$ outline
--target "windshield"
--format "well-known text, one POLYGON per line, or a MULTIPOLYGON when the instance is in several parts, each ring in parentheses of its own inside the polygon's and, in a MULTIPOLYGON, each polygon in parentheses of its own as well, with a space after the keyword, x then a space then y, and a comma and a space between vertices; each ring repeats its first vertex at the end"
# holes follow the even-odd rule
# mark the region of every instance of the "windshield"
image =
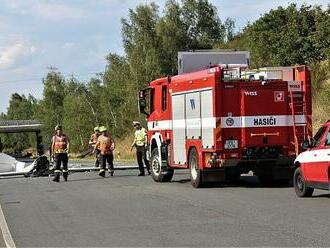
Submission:
POLYGON ((322 126, 315 135, 313 139, 314 139, 313 142, 313 146, 316 147, 314 146, 319 146, 324 133, 326 129, 326 127, 324 126, 322 126))
POLYGON ((325 143, 325 146, 330 146, 330 131, 329 129, 325 143))

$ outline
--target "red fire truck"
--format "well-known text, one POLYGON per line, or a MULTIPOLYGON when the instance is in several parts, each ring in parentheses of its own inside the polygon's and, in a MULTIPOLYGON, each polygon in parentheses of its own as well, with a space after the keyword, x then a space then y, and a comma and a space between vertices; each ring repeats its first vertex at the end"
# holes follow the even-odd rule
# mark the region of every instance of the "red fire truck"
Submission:
POLYGON ((288 180, 292 178, 294 168, 293 161, 301 150, 300 143, 312 136, 311 121, 311 95, 310 70, 305 66, 267 68, 249 71, 245 65, 235 65, 217 65, 204 70, 158 79, 151 82, 148 88, 139 93, 140 111, 147 114, 148 128, 148 141, 152 176, 155 181, 160 182, 171 181, 175 169, 190 169, 191 184, 195 187, 200 187, 209 182, 217 182, 238 180, 241 174, 252 171, 258 176, 260 181, 265 183, 279 179, 288 180))

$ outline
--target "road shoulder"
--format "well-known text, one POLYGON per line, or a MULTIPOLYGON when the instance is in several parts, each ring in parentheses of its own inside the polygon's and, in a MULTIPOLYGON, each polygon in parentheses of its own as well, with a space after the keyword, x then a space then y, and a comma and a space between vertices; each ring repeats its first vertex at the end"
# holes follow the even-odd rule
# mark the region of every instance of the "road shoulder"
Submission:
POLYGON ((6 247, 5 240, 4 242, 3 235, 1 229, 0 230, 0 247, 3 248, 1 247, 6 247))
POLYGON ((6 221, 2 208, 1 203, 0 205, 0 242, 0 247, 6 247, 8 246, 14 248, 16 247, 11 235, 11 234, 6 221))

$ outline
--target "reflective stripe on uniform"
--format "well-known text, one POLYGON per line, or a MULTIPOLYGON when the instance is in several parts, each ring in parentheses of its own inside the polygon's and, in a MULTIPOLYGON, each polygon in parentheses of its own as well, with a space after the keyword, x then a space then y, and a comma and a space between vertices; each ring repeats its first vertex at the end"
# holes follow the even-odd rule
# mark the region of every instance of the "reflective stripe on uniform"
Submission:
POLYGON ((61 170, 56 170, 53 172, 57 173, 61 173, 61 170))
POLYGON ((66 153, 67 151, 68 140, 65 134, 63 134, 60 136, 57 135, 53 136, 54 148, 55 153, 66 153))
POLYGON ((66 153, 66 150, 62 149, 58 149, 54 152, 57 154, 58 153, 66 153))
POLYGON ((113 146, 113 142, 112 138, 104 135, 102 135, 98 137, 98 147, 97 147, 102 155, 106 154, 110 154, 112 152, 113 146))

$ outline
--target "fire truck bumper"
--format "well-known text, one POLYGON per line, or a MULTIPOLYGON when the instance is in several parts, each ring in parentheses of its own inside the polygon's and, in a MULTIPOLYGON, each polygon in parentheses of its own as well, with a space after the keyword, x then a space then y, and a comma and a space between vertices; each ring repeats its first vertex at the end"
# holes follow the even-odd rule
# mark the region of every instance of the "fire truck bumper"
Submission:
POLYGON ((202 181, 207 183, 211 183, 222 182, 226 180, 225 173, 224 169, 220 168, 222 169, 216 168, 218 169, 204 169, 202 172, 202 181))
POLYGON ((295 157, 280 157, 276 158, 271 158, 251 159, 233 159, 223 160, 222 162, 222 166, 226 167, 239 166, 243 166, 250 167, 248 166, 257 167, 261 166, 264 167, 284 167, 293 168, 294 166, 294 161, 295 157))
MULTIPOLYGON (((277 180, 286 179, 291 179, 293 175, 294 169, 294 157, 277 157, 279 158, 265 159, 227 159, 221 161, 221 167, 224 169, 237 170, 242 173, 246 173, 251 170, 258 174, 263 173, 271 174, 273 179, 277 180)), ((224 172, 220 174, 225 174, 224 172)))

